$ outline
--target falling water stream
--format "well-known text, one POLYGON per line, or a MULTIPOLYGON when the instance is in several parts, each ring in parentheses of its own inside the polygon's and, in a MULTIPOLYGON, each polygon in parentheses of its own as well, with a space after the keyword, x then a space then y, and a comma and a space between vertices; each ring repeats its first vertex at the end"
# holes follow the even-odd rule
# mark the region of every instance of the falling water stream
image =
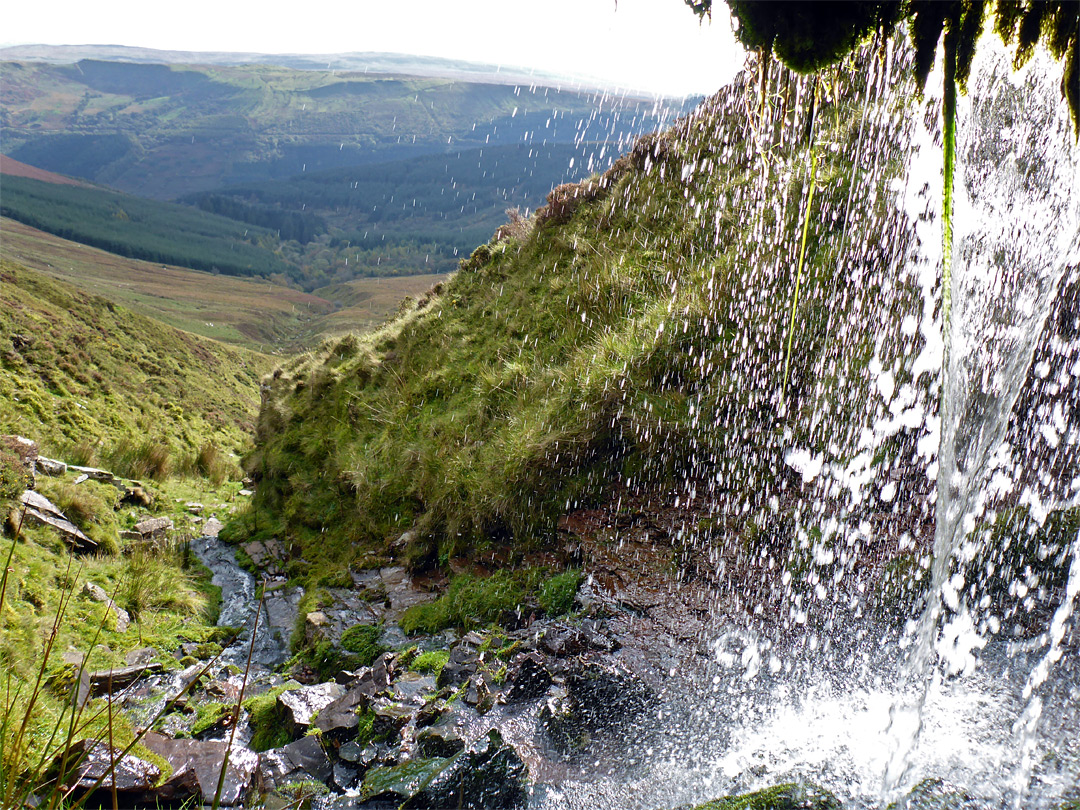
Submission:
MULTIPOLYGON (((857 94, 863 116, 853 163, 862 172, 858 184, 887 185, 906 221, 907 239, 897 236, 896 285, 885 284, 878 307, 914 306, 903 320, 898 350, 880 335, 866 375, 853 374, 847 385, 870 389, 865 419, 824 451, 788 445, 784 456, 819 500, 803 505, 800 533, 824 573, 836 561, 823 540, 846 540, 849 549, 872 548, 876 529, 860 518, 859 505, 893 503, 898 490, 873 459, 886 443, 908 434, 927 494, 922 508, 935 524, 927 601, 921 618, 900 629, 860 611, 862 587, 851 573, 819 578, 810 597, 789 591, 790 617, 783 629, 803 634, 798 642, 718 621, 711 658, 691 663, 673 679, 658 709, 630 736, 581 766, 580 774, 534 796, 535 808, 667 808, 790 781, 810 780, 834 791, 849 808, 881 808, 902 798, 923 779, 943 779, 966 793, 965 808, 1052 807, 1080 791, 1080 681, 1074 601, 1080 591, 1080 535, 1062 553, 1068 576, 1055 609, 1045 614, 1037 633, 996 614, 995 588, 1021 597, 1044 586, 1032 572, 969 566, 985 556, 989 533, 976 531, 1007 505, 1026 506, 1037 527, 1052 510, 1080 504, 1077 409, 1080 386, 1080 348, 1075 337, 1047 339, 1043 328, 1065 285, 1075 284, 1080 258, 1080 155, 1059 89, 1060 67, 1040 53, 1018 72, 1000 43, 988 36, 981 40, 968 95, 960 98, 953 288, 950 318, 941 312, 941 145, 934 126, 940 101, 940 75, 898 126, 887 79, 906 68, 904 54, 892 54, 857 94), (1024 433, 1013 414, 1024 388, 1033 383, 1056 397, 1050 410, 1027 415, 1036 427, 1024 433), (917 392, 920 377, 940 386, 940 399, 917 392), (865 131, 890 129, 894 153, 865 131), (831 514, 825 535, 809 532, 813 520, 831 514), (898 157, 904 165, 900 177, 884 173, 898 157), (896 291, 905 283, 919 295, 903 299, 896 291), (811 602, 818 606, 819 619, 806 618, 811 602)), ((867 255, 854 232, 862 215, 848 210, 844 244, 867 255)), ((864 323, 829 326, 834 342, 855 341, 864 323)), ((815 430, 829 431, 828 419, 814 413, 815 430)), ((899 548, 914 547, 917 539, 904 535, 899 548)))

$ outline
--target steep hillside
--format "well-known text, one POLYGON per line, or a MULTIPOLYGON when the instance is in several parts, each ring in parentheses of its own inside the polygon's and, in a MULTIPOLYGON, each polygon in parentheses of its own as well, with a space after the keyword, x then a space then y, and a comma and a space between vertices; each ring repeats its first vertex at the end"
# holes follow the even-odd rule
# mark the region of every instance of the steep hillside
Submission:
POLYGON ((229 453, 242 450, 258 405, 258 378, 269 362, 265 356, 225 346, 170 327, 4 259, 0 265, 0 433, 29 436, 39 442, 43 451, 86 462, 106 462, 136 448, 158 446, 163 465, 180 467, 191 462, 207 444, 229 453))
POLYGON ((477 546, 513 539, 519 547, 553 538, 558 515, 601 498, 648 492, 677 500, 704 499, 742 522, 795 479, 784 459, 787 447, 802 446, 855 456, 863 417, 882 413, 885 405, 871 387, 847 384, 883 367, 894 369, 898 386, 912 379, 909 362, 921 337, 901 329, 895 306, 882 306, 881 289, 900 286, 892 300, 917 313, 917 291, 899 268, 913 237, 889 187, 868 181, 867 171, 850 161, 861 136, 873 138, 885 151, 905 138, 901 117, 885 104, 869 106, 863 135, 856 88, 842 86, 818 111, 821 124, 814 143, 816 181, 805 260, 799 259, 811 160, 803 130, 808 110, 792 105, 795 78, 781 72, 772 78, 780 103, 758 116, 752 90, 741 84, 712 100, 668 133, 643 139, 601 177, 553 191, 547 204, 527 223, 510 223, 474 253, 451 280, 377 334, 335 342, 274 372, 260 417, 257 448, 247 465, 260 482, 256 507, 279 523, 313 564, 371 553, 405 555, 413 565, 427 565, 477 546), (864 247, 855 261, 836 262, 841 243, 854 238, 864 247), (408 549, 388 547, 407 529, 408 549), (855 211, 860 222, 856 234, 846 228, 855 211), (792 318, 796 278, 803 287, 792 318))

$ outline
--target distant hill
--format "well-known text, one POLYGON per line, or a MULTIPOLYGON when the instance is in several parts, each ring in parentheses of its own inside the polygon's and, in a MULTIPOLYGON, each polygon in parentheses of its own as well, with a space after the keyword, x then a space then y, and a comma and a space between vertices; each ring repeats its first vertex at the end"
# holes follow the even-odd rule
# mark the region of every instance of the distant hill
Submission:
MULTIPOLYGON (((69 64, 86 59, 117 62, 235 66, 244 65, 272 65, 302 70, 327 70, 455 79, 496 84, 535 85, 601 92, 608 88, 591 77, 555 73, 535 69, 426 56, 378 52, 353 52, 326 54, 270 54, 254 52, 219 52, 167 50, 115 45, 39 45, 31 44, 0 48, 0 60, 69 64)), ((635 93, 631 87, 628 94, 650 100, 654 93, 635 93)))
POLYGON ((84 186, 88 184, 73 178, 40 169, 21 162, 0 154, 0 175, 8 175, 27 178, 55 184, 66 185, 84 186))
MULTIPOLYGON (((548 85, 531 76, 511 83, 493 67, 383 56, 376 59, 342 60, 343 70, 327 57, 304 57, 306 68, 319 61, 321 70, 248 63, 253 54, 215 55, 234 64, 173 64, 85 59, 70 63, 13 60, 2 63, 0 132, 4 154, 37 167, 160 199, 309 172, 503 144, 594 144, 596 149, 626 144, 635 134, 667 124, 684 106, 684 101, 626 96, 548 85)), ((3 56, 63 58, 80 52, 4 48, 3 56)), ((140 59, 161 55, 136 49, 140 59)))

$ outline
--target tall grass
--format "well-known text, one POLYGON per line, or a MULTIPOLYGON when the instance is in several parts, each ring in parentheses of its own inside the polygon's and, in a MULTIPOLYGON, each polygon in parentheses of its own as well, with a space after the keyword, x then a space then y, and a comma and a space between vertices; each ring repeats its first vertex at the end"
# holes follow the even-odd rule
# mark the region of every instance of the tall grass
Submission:
POLYGON ((138 440, 128 437, 120 440, 111 446, 103 455, 103 462, 108 465, 112 472, 129 479, 139 479, 148 478, 160 481, 167 479, 173 470, 173 453, 170 444, 164 439, 148 439, 138 440))

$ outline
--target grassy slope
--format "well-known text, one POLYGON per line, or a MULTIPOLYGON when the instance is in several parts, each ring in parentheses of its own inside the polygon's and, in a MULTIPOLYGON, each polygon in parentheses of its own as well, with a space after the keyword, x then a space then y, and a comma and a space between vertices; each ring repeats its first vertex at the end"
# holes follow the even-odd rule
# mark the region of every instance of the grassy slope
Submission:
POLYGON ((228 451, 242 448, 258 403, 258 378, 269 362, 264 355, 225 346, 169 327, 37 272, 5 260, 0 263, 0 431, 33 437, 49 452, 63 452, 80 445, 113 447, 130 437, 160 439, 180 454, 191 454, 208 441, 228 451))
POLYGON ((323 335, 375 327, 396 311, 404 296, 420 297, 440 276, 361 279, 310 294, 260 280, 223 276, 125 258, 48 234, 9 219, 0 220, 0 258, 34 269, 127 308, 183 330, 234 345, 264 351, 274 348, 292 349, 321 341, 323 335))
MULTIPOLYGON (((556 515, 620 485, 721 498, 736 513, 767 498, 767 485, 782 482, 784 449, 796 445, 854 453, 859 422, 849 416, 881 413, 868 385, 846 386, 847 375, 864 374, 874 353, 887 365, 913 354, 914 338, 901 336, 895 312, 880 307, 882 287, 894 282, 907 235, 885 189, 848 161, 857 142, 859 117, 849 104, 820 116, 818 182, 784 418, 780 417, 787 327, 796 270, 808 159, 799 110, 774 109, 751 127, 744 90, 734 87, 660 140, 642 142, 599 181, 564 192, 525 231, 483 247, 443 289, 376 334, 334 343, 275 372, 249 468, 259 478, 259 526, 284 527, 315 565, 385 551, 400 532, 415 526, 419 539, 407 553, 415 565, 495 541, 540 542, 553 534, 556 515), (858 238, 867 248, 854 262, 836 263, 848 211, 861 211, 858 238)), ((883 143, 898 136, 886 110, 872 114, 869 135, 883 143)), ((249 518, 230 527, 238 535, 254 529, 249 518)), ((790 77, 778 74, 773 80, 790 89, 790 77)))

